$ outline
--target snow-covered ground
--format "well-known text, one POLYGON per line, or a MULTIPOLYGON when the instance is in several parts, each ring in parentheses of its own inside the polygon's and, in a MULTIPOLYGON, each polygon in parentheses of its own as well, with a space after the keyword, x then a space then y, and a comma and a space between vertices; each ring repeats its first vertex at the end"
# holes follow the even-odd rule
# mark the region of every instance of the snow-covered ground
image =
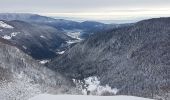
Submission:
POLYGON ((27 48, 27 47, 23 45, 22 48, 26 50, 27 48))
POLYGON ((80 35, 81 37, 81 33, 84 32, 82 30, 78 30, 78 28, 76 31, 76 29, 74 30, 64 30, 64 31, 66 34, 67 35, 75 39, 80 40, 81 40, 80 35))
POLYGON ((44 39, 46 39, 46 37, 42 35, 40 37, 44 39))
POLYGON ((1 38, 8 40, 12 39, 11 38, 10 36, 6 35, 5 35, 1 38))
POLYGON ((1 38, 7 39, 5 40, 10 40, 11 38, 16 36, 16 35, 20 33, 21 32, 13 32, 9 35, 11 36, 5 35, 1 38))
POLYGON ((81 34, 83 33, 83 30, 76 29, 72 30, 63 30, 67 36, 71 37, 72 38, 76 40, 72 40, 66 41, 68 45, 69 45, 80 42, 84 39, 81 38, 81 34))
POLYGON ((70 45, 71 44, 77 43, 82 41, 80 40, 70 40, 65 42, 68 42, 66 43, 70 45))
POLYGON ((65 53, 65 51, 60 51, 56 52, 56 53, 61 55, 65 53))
POLYGON ((0 21, 0 27, 5 28, 9 28, 10 29, 15 28, 13 26, 9 25, 2 21, 0 21))
POLYGON ((46 94, 43 94, 36 96, 28 100, 152 100, 154 99, 140 98, 142 97, 127 96, 90 96, 76 95, 54 95, 46 94))
POLYGON ((108 85, 107 84, 104 86, 100 85, 100 81, 99 81, 98 77, 94 76, 86 78, 85 77, 84 81, 73 79, 73 81, 76 85, 77 88, 81 91, 83 91, 81 92, 85 95, 89 94, 87 95, 98 95, 98 96, 102 95, 106 93, 108 94, 109 93, 111 95, 116 95, 119 90, 116 88, 112 88, 108 85))
POLYGON ((38 62, 41 64, 45 64, 49 62, 49 60, 42 60, 38 62))
POLYGON ((81 37, 80 39, 81 32, 68 32, 67 35, 71 37, 76 39, 81 40, 81 37))

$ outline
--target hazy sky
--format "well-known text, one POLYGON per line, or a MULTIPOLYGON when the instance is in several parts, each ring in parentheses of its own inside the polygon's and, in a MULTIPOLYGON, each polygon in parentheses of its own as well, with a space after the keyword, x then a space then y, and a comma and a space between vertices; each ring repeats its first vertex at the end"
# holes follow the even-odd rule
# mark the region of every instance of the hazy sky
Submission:
POLYGON ((0 0, 0 12, 3 13, 36 13, 49 16, 70 17, 72 17, 86 19, 108 20, 124 20, 142 18, 154 17, 158 17, 162 16, 163 17, 170 16, 170 0, 0 0))

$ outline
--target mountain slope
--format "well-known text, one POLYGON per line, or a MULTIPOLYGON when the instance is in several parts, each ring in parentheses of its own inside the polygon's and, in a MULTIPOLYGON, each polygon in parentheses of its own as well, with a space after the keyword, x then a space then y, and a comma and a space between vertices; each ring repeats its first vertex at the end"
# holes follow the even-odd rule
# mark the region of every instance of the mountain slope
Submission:
POLYGON ((6 27, 1 25, 0 28, 0 37, 1 37, 12 42, 20 47, 20 49, 21 49, 28 54, 37 59, 42 59, 55 57, 56 55, 57 49, 58 49, 62 46, 67 45, 67 41, 74 40, 74 39, 68 36, 62 32, 58 30, 57 29, 46 25, 32 24, 26 22, 20 21, 14 20, 16 21, 0 21, 1 24, 11 26, 10 28, 6 28, 6 27))
POLYGON ((100 32, 100 31, 109 29, 118 27, 123 26, 125 25, 111 24, 105 24, 97 22, 92 21, 78 22, 73 21, 69 20, 61 19, 56 19, 49 17, 39 15, 35 14, 23 13, 0 13, 0 20, 12 21, 13 20, 18 20, 30 23, 32 24, 33 23, 40 24, 40 25, 44 24, 55 28, 62 31, 69 30, 71 31, 76 30, 82 30, 80 31, 81 33, 81 38, 86 38, 93 34, 93 33, 100 32))
POLYGON ((0 27, 0 36, 15 43, 19 45, 20 49, 21 49, 36 59, 41 60, 51 59, 62 53, 59 52, 63 52, 77 43, 84 39, 86 39, 92 35, 96 33, 100 32, 114 28, 121 27, 126 25, 109 24, 105 24, 97 22, 89 21, 81 22, 77 22, 68 20, 60 19, 56 19, 48 17, 35 14, 19 13, 0 13, 0 20, 2 20, 0 24, 3 25, 8 25, 0 27), (13 26, 11 27, 9 29, 9 26, 13 26))
MULTIPOLYGON (((43 21, 43 23, 47 22, 51 22, 56 21, 58 20, 49 17, 41 16, 36 14, 22 13, 0 13, 0 19, 3 20, 10 21, 14 20, 18 20, 32 23, 33 22, 38 22, 36 23, 41 22, 42 23, 43 21)), ((58 21, 60 21, 59 19, 58 21)))
POLYGON ((52 69, 65 73, 65 75, 71 78, 82 80, 87 77, 94 76, 98 77, 102 85, 108 85, 119 90, 118 94, 155 98, 159 96, 163 97, 167 96, 170 90, 169 85, 170 87, 170 67, 169 63, 170 59, 170 51, 169 53, 170 47, 170 18, 160 18, 156 19, 152 19, 139 22, 133 25, 134 26, 125 27, 117 29, 113 29, 112 31, 95 35, 84 41, 78 44, 50 63, 49 66, 52 69))
POLYGON ((21 13, 0 13, 0 20, 4 20, 8 21, 17 20, 23 21, 31 23, 41 23, 48 24, 48 25, 56 27, 58 29, 84 29, 91 28, 99 26, 103 26, 102 25, 104 26, 105 24, 97 22, 90 21, 86 21, 81 23, 82 22, 77 22, 69 20, 59 19, 55 19, 50 17, 42 16, 37 14, 21 13), (93 27, 90 27, 91 26, 93 27))
POLYGON ((27 100, 31 97, 37 95, 41 93, 50 93, 54 94, 67 93, 74 93, 74 86, 71 81, 60 74, 53 71, 39 64, 29 56, 25 54, 14 46, 12 46, 10 45, 12 44, 5 40, 0 38, 0 86, 0 100, 27 100))

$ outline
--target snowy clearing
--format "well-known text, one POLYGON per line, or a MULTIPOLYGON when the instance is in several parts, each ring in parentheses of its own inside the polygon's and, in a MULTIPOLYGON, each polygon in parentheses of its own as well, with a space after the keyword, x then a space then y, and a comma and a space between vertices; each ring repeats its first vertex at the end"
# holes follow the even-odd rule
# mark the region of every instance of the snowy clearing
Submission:
POLYGON ((154 99, 140 98, 142 97, 127 96, 85 96, 81 95, 83 96, 79 95, 54 95, 46 94, 43 94, 36 96, 28 100, 152 100, 154 99))
POLYGON ((0 27, 5 28, 13 29, 14 27, 11 26, 2 21, 0 21, 0 27))
POLYGON ((70 40, 65 42, 67 42, 67 44, 72 44, 81 42, 81 40, 70 40))
POLYGON ((63 31, 67 33, 65 34, 68 35, 68 36, 78 40, 82 40, 80 37, 82 32, 84 31, 80 30, 65 30, 63 31))
POLYGON ((40 37, 44 39, 46 39, 46 37, 42 35, 40 37))
POLYGON ((38 63, 42 64, 45 64, 49 62, 49 60, 43 60, 38 63))
POLYGON ((59 51, 61 52, 56 52, 56 53, 61 55, 65 53, 65 51, 59 51))
POLYGON ((10 36, 6 35, 5 35, 1 38, 8 40, 12 39, 11 38, 10 36))
POLYGON ((20 34, 20 32, 13 32, 12 34, 11 32, 11 37, 14 37, 18 34, 20 34))
POLYGON ((1 38, 7 39, 5 40, 10 40, 11 38, 16 36, 16 35, 20 33, 21 32, 14 32, 9 35, 11 36, 5 35, 1 38))
POLYGON ((80 35, 82 33, 78 32, 68 32, 67 35, 75 39, 80 40, 81 40, 80 35))

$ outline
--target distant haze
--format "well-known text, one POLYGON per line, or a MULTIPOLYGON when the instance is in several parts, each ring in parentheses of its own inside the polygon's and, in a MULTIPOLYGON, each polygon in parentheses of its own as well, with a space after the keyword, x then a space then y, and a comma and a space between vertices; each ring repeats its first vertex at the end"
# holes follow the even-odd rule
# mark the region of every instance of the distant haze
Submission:
POLYGON ((148 18, 140 18, 126 19, 128 20, 122 19, 123 20, 119 19, 97 19, 83 18, 69 17, 65 17, 51 16, 52 18, 59 19, 63 19, 75 21, 79 22, 90 21, 94 21, 103 23, 108 24, 120 24, 129 23, 133 23, 146 19, 150 19, 148 18))
POLYGON ((119 22, 124 21, 126 22, 128 20, 135 21, 141 19, 156 17, 166 17, 170 16, 170 0, 0 0, 0 8, 1 6, 0 12, 3 13, 37 13, 43 15, 54 17, 66 17, 75 19, 79 19, 107 21, 119 22))

